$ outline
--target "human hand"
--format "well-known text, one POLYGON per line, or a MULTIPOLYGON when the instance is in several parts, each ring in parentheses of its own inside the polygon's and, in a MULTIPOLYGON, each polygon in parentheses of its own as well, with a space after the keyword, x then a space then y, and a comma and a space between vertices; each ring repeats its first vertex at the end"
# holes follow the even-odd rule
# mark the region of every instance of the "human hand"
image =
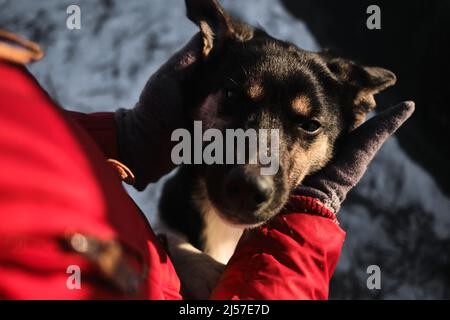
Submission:
POLYGON ((189 80, 200 61, 203 45, 201 37, 198 33, 179 51, 172 56, 158 71, 150 77, 143 90, 137 103, 133 109, 119 109, 115 115, 118 133, 119 159, 129 167, 136 177, 135 186, 138 190, 143 190, 150 182, 155 181, 175 167, 170 157, 172 147, 171 134, 176 128, 188 128, 188 117, 183 105, 183 86, 189 80))

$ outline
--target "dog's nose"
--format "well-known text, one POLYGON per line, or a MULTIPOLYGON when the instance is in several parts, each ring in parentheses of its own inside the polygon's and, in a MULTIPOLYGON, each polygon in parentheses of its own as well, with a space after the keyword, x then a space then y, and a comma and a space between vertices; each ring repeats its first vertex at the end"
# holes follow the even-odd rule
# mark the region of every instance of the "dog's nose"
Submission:
POLYGON ((244 209, 252 211, 263 205, 265 203, 270 199, 274 191, 273 180, 270 176, 263 176, 253 172, 246 172, 237 166, 229 172, 225 180, 225 193, 232 206, 236 207, 238 209, 244 209))

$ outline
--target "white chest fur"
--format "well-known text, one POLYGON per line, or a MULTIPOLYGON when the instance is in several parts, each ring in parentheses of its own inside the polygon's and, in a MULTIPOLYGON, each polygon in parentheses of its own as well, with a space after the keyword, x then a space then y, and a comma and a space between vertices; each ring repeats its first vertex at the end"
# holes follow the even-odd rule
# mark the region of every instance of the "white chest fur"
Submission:
POLYGON ((207 212, 203 212, 203 216, 205 223, 205 228, 202 234, 202 238, 204 242, 204 252, 223 264, 227 264, 232 255, 241 236, 244 230, 244 227, 234 226, 227 223, 213 210, 208 210, 207 212))

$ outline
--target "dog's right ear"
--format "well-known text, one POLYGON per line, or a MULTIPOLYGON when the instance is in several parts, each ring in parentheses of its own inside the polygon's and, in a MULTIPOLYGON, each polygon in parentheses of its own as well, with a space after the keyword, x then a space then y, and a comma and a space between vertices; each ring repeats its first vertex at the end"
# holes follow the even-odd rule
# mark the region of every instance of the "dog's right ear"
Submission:
POLYGON ((250 27, 233 19, 223 8, 217 0, 185 0, 187 9, 187 15, 189 19, 199 26, 202 34, 204 43, 203 52, 204 56, 207 57, 213 48, 219 48, 223 43, 225 39, 233 37, 242 41, 248 40, 253 37, 253 29, 250 27))
POLYGON ((350 129, 354 129, 365 121, 366 115, 376 107, 375 95, 383 91, 396 83, 396 77, 394 73, 386 69, 380 67, 364 66, 347 59, 336 56, 326 51, 324 54, 328 59, 327 66, 334 76, 343 86, 341 91, 346 94, 341 95, 347 99, 350 113, 352 118, 350 129))

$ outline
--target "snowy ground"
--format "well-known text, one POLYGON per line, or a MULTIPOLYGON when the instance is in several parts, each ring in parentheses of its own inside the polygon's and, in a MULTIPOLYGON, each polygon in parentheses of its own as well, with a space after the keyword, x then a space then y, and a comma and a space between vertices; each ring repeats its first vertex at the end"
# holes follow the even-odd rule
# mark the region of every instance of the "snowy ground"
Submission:
MULTIPOLYGON (((74 1, 65 1, 0 0, 0 26, 19 33, 40 43, 46 51, 46 59, 31 66, 31 71, 58 102, 68 108, 85 112, 114 110, 120 107, 132 107, 147 79, 168 56, 185 43, 196 30, 195 26, 186 19, 184 5, 182 0, 74 1), (66 25, 66 7, 71 4, 78 4, 81 8, 82 30, 67 30, 66 25)), ((450 298, 450 199, 443 194, 429 175, 412 161, 400 148, 396 140, 392 138, 377 156, 364 179, 351 195, 339 215, 343 226, 347 233, 347 241, 332 284, 331 298, 450 298), (367 268, 371 264, 379 265, 382 273, 382 290, 370 290, 366 288, 367 268)), ((304 24, 290 16, 277 0, 257 0, 235 1, 222 1, 227 8, 247 21, 262 26, 273 35, 293 42, 306 49, 319 50, 318 45, 304 24)), ((162 183, 158 183, 140 194, 130 189, 131 194, 151 220, 154 221, 155 203, 162 183)))

